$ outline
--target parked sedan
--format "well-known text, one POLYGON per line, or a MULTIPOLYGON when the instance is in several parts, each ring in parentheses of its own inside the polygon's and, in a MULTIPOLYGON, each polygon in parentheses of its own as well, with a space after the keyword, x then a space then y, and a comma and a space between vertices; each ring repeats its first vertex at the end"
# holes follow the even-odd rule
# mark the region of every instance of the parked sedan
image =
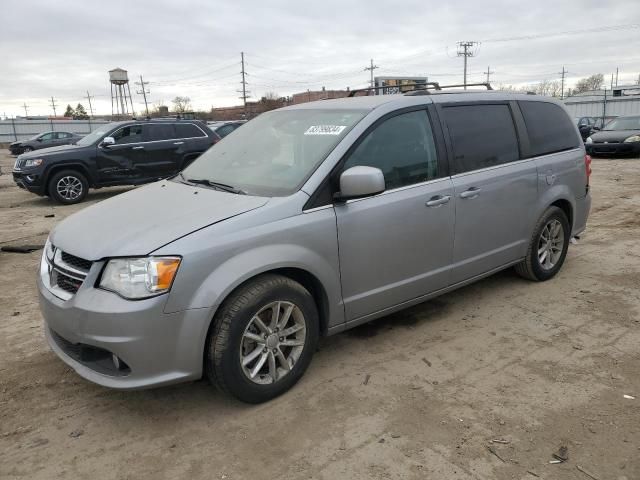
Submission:
POLYGON ((605 154, 625 154, 640 155, 640 116, 624 116, 617 118, 610 122, 600 131, 587 138, 585 145, 587 152, 592 155, 605 154))
POLYGON ((240 120, 238 121, 226 121, 208 122, 207 125, 208 127, 222 138, 235 130, 247 122, 244 120, 240 120))
POLYGON ((69 132, 63 132, 53 131, 35 135, 27 140, 14 142, 9 145, 10 152, 15 155, 29 152, 40 149, 56 146, 74 144, 83 137, 80 135, 69 132))

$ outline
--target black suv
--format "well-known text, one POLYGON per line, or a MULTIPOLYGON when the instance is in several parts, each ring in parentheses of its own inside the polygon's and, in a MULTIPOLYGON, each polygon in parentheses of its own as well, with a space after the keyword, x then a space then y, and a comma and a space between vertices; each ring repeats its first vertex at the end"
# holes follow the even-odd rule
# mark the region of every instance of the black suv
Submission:
POLYGON ((80 203, 86 196, 88 189, 119 185, 136 185, 150 182, 176 174, 221 138, 213 132, 202 122, 194 120, 131 120, 111 123, 100 127, 73 145, 54 147, 20 155, 17 159, 13 171, 13 178, 18 186, 38 195, 47 195, 62 204, 80 203))

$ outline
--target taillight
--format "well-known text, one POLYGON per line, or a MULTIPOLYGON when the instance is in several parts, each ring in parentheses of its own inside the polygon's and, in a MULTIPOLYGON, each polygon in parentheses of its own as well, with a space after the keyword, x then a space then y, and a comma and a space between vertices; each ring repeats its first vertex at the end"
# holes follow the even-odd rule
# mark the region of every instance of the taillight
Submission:
POLYGON ((590 177, 592 172, 591 165, 592 160, 590 156, 591 155, 585 155, 584 159, 586 176, 587 177, 586 181, 586 185, 587 189, 588 189, 590 181, 590 177))

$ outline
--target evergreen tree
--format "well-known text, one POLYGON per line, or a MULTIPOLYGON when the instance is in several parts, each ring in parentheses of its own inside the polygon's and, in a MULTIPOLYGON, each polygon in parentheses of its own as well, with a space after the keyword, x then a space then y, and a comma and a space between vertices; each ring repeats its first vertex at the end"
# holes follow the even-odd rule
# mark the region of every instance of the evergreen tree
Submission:
POLYGON ((75 113, 73 109, 69 103, 64 114, 64 117, 74 118, 75 113))

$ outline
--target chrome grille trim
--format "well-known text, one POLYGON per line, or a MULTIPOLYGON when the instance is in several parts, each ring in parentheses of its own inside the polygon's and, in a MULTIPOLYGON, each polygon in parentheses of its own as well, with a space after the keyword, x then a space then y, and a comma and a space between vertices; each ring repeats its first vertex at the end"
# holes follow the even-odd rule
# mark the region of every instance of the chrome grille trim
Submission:
POLYGON ((44 251, 41 269, 41 276, 49 291, 59 298, 66 301, 73 297, 82 285, 88 274, 93 262, 88 261, 72 255, 67 254, 60 249, 52 246, 50 252, 44 251), (63 260, 63 256, 74 260, 76 264, 88 265, 89 269, 82 269, 63 260))

